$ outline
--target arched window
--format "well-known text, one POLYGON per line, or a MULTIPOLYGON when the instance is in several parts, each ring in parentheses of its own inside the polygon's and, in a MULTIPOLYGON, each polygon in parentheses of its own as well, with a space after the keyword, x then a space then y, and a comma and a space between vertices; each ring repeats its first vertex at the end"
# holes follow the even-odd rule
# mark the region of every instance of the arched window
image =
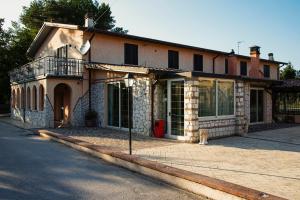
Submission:
POLYGON ((21 101, 20 96, 20 90, 18 87, 17 92, 17 97, 16 102, 17 100, 16 107, 19 108, 20 108, 20 99, 21 101))
POLYGON ((14 88, 12 91, 12 100, 11 104, 12 108, 15 108, 16 106, 16 96, 14 88))
POLYGON ((43 85, 40 85, 39 88, 39 110, 42 111, 44 110, 44 89, 43 85))
POLYGON ((24 109, 25 107, 25 90, 22 86, 21 93, 21 97, 20 101, 21 105, 21 109, 24 109))
POLYGON ((31 94, 30 87, 28 87, 27 90, 27 102, 26 100, 27 109, 30 110, 31 108, 31 94))
POLYGON ((32 91, 32 108, 33 110, 37 110, 37 91, 36 86, 33 86, 32 91))

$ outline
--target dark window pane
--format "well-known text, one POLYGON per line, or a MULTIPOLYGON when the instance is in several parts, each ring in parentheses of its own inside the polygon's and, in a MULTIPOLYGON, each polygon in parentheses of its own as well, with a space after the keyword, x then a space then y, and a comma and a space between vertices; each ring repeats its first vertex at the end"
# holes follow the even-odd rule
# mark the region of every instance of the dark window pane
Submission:
POLYGON ((268 65, 264 65, 264 76, 265 78, 269 78, 270 76, 270 66, 268 65))
POLYGON ((110 126, 114 126, 119 127, 119 84, 117 83, 115 84, 109 84, 108 87, 108 125, 110 126))
POLYGON ((168 67, 171 68, 178 69, 179 67, 179 56, 177 51, 175 51, 169 50, 168 53, 168 67))
POLYGON ((228 59, 225 59, 225 74, 228 74, 228 59))
POLYGON ((194 71, 203 71, 203 57, 202 55, 194 54, 194 71))
POLYGON ((233 82, 225 81, 218 81, 218 116, 227 115, 233 115, 234 113, 234 84, 233 82))
POLYGON ((247 76, 247 62, 241 61, 240 64, 240 75, 245 76, 247 76))
POLYGON ((138 65, 138 45, 130 44, 125 44, 124 47, 124 58, 125 58, 124 62, 125 64, 129 64, 138 65))

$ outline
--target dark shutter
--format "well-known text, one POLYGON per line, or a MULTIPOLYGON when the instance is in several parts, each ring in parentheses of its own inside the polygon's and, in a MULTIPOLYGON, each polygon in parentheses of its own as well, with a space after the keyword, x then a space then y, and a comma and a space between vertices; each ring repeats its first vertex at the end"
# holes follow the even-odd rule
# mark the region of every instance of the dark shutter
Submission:
POLYGON ((247 62, 243 61, 241 61, 240 64, 240 75, 245 76, 247 76, 247 62))
POLYGON ((270 76, 270 66, 268 65, 264 65, 264 76, 265 78, 269 78, 270 76))
POLYGON ((225 59, 225 74, 226 74, 230 73, 228 71, 228 59, 225 59))
POLYGON ((138 65, 138 45, 130 44, 125 44, 124 47, 124 63, 127 64, 138 65))
POLYGON ((171 68, 178 69, 179 67, 179 56, 177 51, 175 51, 169 50, 168 53, 168 67, 171 68))
POLYGON ((194 71, 203 71, 203 55, 195 54, 194 55, 194 71))

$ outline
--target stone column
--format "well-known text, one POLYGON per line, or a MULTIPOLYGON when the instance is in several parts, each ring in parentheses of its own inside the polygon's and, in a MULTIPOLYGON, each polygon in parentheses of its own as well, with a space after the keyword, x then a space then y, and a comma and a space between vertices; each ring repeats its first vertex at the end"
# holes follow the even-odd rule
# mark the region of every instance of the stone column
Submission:
POLYGON ((198 104, 199 90, 198 85, 199 87, 199 81, 197 80, 186 80, 184 86, 184 130, 186 138, 187 141, 192 142, 198 142, 199 140, 199 129, 198 110, 198 104))
POLYGON ((248 107, 249 106, 250 106, 250 102, 248 100, 248 98, 251 98, 248 95, 248 87, 249 85, 242 81, 237 81, 235 91, 236 89, 236 96, 235 94, 236 100, 236 134, 241 135, 246 135, 248 131, 248 126, 250 118, 249 119, 247 113, 248 107))

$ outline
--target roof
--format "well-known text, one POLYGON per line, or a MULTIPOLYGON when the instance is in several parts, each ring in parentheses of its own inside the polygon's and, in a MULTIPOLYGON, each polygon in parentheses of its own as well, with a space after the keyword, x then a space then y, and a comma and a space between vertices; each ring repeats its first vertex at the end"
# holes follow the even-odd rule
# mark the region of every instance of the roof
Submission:
POLYGON ((269 79, 261 79, 235 75, 221 74, 217 74, 192 71, 194 72, 185 71, 177 69, 167 68, 158 68, 160 67, 153 68, 135 65, 121 65, 102 63, 87 63, 86 62, 85 67, 89 69, 96 69, 108 71, 120 72, 131 73, 148 75, 151 73, 157 74, 157 78, 163 79, 168 78, 180 78, 184 77, 189 78, 196 77, 217 78, 223 79, 240 80, 251 82, 263 82, 279 84, 281 81, 269 79))
POLYGON ((283 83, 274 87, 275 90, 288 90, 295 91, 295 90, 299 91, 300 89, 300 79, 292 79, 288 80, 285 80, 281 82, 283 83))
MULTIPOLYGON (((38 48, 53 28, 60 28, 73 29, 80 30, 88 32, 93 32, 101 34, 130 39, 147 42, 160 44, 175 47, 190 49, 196 50, 198 51, 210 53, 223 55, 225 56, 229 55, 229 52, 215 50, 204 48, 193 46, 187 45, 171 42, 160 40, 144 37, 137 36, 128 34, 125 34, 108 31, 98 29, 94 28, 89 28, 76 25, 74 25, 55 23, 45 22, 27 51, 28 55, 33 56, 34 54, 38 49, 38 48)), ((259 59, 262 61, 277 64, 286 64, 288 63, 278 61, 274 61, 266 59, 259 59)), ((251 57, 249 56, 235 54, 235 56, 245 59, 251 59, 251 57)))

